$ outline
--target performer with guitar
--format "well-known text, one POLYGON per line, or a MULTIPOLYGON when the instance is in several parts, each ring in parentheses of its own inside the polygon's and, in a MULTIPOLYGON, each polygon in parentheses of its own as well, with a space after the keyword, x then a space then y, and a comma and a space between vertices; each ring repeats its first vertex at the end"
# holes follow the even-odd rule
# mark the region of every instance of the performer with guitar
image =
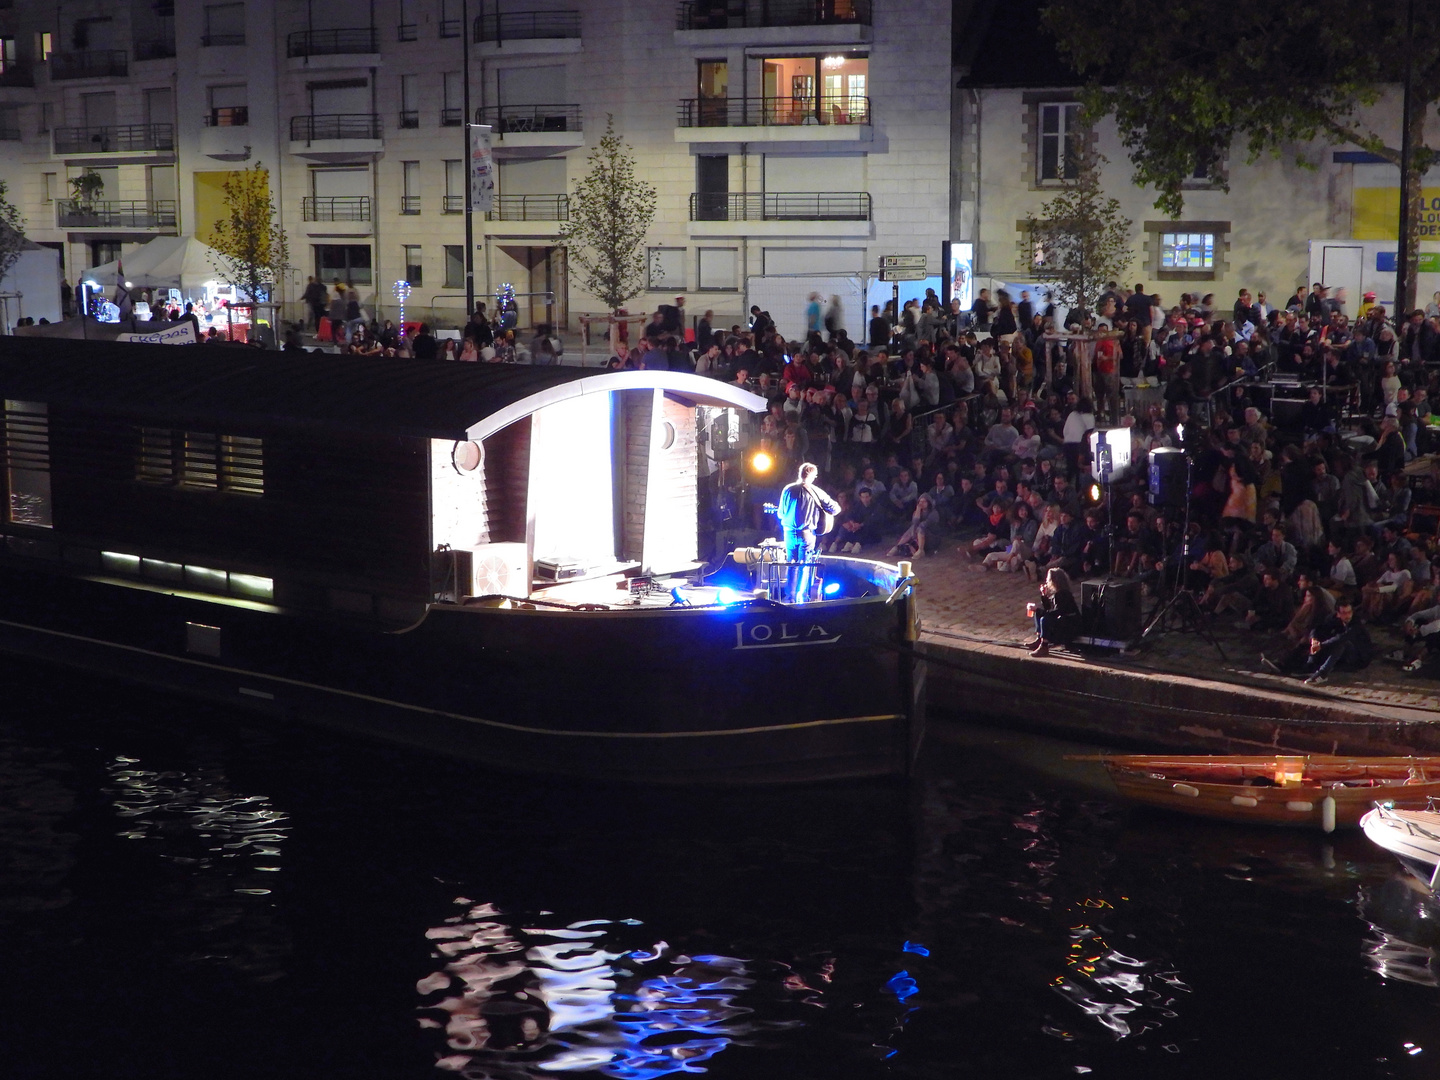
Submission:
POLYGON ((794 567, 791 577, 794 584, 793 596, 797 602, 807 599, 813 571, 806 564, 812 563, 816 552, 817 535, 828 532, 840 507, 829 495, 814 483, 819 468, 811 462, 800 465, 797 481, 786 486, 781 492, 778 515, 783 531, 787 562, 800 565, 794 567))

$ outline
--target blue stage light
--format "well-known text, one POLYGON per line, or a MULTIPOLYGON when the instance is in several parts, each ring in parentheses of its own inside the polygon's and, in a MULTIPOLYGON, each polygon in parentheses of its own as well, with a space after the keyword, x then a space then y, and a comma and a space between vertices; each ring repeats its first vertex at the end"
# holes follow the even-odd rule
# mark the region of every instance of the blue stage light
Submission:
POLYGON ((721 605, 730 605, 736 603, 741 599, 740 595, 733 590, 727 587, 720 587, 716 593, 716 602, 721 605))
POLYGON ((841 587, 841 583, 837 581, 826 584, 823 591, 825 596, 832 596, 839 592, 841 587))

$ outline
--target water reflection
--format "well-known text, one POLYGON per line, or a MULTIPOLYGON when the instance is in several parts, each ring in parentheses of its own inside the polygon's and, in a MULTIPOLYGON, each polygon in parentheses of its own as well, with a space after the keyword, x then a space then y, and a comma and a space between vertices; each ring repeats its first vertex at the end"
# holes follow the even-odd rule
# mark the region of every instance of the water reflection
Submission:
POLYGON ((1384 979, 1440 988, 1440 903, 1427 885, 1407 873, 1395 873, 1390 879, 1361 891, 1360 913, 1367 921, 1370 936, 1364 943, 1365 958, 1370 967, 1384 979))
POLYGON ((116 834, 122 839, 139 842, 175 872, 163 879, 160 900, 173 935, 185 939, 181 960, 218 962, 259 979, 274 979, 282 973, 278 963, 289 947, 288 935, 276 923, 271 898, 281 866, 282 844, 288 835, 287 814, 275 808, 266 796, 235 792, 219 765, 200 764, 190 769, 148 769, 136 758, 117 754, 105 765, 111 785, 107 792, 124 827, 116 834))
POLYGON ((76 802, 68 766, 54 750, 22 738, 8 726, 0 728, 0 857, 0 916, 29 914, 65 907, 74 897, 65 880, 75 864, 78 838, 73 829, 76 802))
POLYGON ((448 1052, 437 1056, 437 1066, 473 1080, 507 1080, 569 1072, 593 1072, 620 1080, 705 1071, 704 1063, 732 1045, 758 1046, 765 1035, 801 1026, 797 1007, 824 1005, 823 995, 833 970, 833 958, 822 957, 813 970, 713 954, 687 955, 664 941, 653 941, 638 921, 585 920, 547 927, 540 916, 521 928, 491 905, 460 897, 454 903, 464 911, 427 930, 439 968, 416 984, 422 997, 420 1026, 443 1031, 448 1052))

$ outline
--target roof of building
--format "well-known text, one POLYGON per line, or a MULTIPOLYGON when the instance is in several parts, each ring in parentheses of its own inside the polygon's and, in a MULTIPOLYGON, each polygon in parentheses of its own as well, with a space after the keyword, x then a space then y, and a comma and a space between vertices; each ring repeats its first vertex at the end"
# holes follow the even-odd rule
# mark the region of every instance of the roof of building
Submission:
POLYGON ((624 389, 659 389, 688 404, 709 404, 763 411, 766 402, 733 385, 689 373, 662 371, 609 371, 566 366, 528 366, 287 352, 209 345, 178 346, 47 340, 0 336, 0 397, 74 408, 158 424, 206 424, 236 433, 280 427, 312 427, 444 439, 482 438, 547 404, 590 393, 624 389))
POLYGON ((960 43, 956 58, 960 87, 991 88, 1036 88, 1081 86, 1086 82, 1062 60, 1055 39, 1041 23, 1040 13, 1048 0, 1008 0, 1002 5, 999 0, 977 0, 958 35, 960 43))

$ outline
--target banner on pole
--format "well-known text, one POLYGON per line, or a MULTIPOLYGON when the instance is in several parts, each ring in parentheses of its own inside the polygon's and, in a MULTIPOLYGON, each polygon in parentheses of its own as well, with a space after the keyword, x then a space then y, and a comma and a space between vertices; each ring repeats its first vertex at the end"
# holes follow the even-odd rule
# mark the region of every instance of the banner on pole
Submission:
POLYGON ((492 130, 490 125, 469 125, 469 149, 470 155, 469 176, 472 210, 486 212, 492 211, 495 186, 495 170, 491 140, 492 130))

